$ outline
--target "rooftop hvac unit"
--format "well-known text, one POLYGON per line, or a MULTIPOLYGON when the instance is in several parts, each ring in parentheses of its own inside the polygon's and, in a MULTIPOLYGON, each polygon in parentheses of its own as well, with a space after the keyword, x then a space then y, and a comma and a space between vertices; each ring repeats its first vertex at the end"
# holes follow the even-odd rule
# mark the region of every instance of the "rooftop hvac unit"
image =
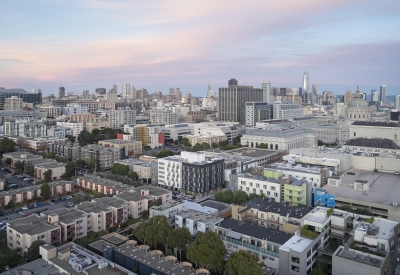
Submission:
POLYGON ((98 268, 100 270, 101 270, 109 265, 108 264, 108 263, 104 261, 103 261, 99 263, 98 268))

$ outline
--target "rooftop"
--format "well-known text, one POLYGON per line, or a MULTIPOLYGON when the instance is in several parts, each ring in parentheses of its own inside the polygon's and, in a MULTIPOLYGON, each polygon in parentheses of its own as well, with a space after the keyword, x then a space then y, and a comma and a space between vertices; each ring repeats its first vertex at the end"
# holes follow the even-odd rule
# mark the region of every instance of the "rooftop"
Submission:
POLYGON ((157 206, 155 205, 150 207, 151 209, 159 211, 162 211, 179 206, 183 207, 183 204, 184 203, 173 200, 170 200, 165 203, 157 206))
POLYGON ((47 264, 47 262, 41 258, 38 258, 38 259, 28 262, 22 265, 20 265, 7 271, 0 273, 0 275, 17 275, 22 274, 26 275, 37 274, 58 274, 58 268, 55 267, 47 264))
POLYGON ((400 127, 400 124, 397 122, 389 122, 371 121, 354 121, 352 124, 352 125, 361 126, 379 127, 400 127))
POLYGON ((263 240, 281 245, 285 244, 293 235, 282 231, 277 231, 277 230, 258 225, 246 222, 235 220, 229 218, 221 222, 218 226, 229 230, 237 233, 263 240))
POLYGON ((346 249, 342 246, 341 246, 335 251, 334 256, 338 256, 353 261, 358 262, 376 267, 380 268, 383 263, 385 259, 381 257, 367 253, 368 252, 363 252, 356 250, 350 249, 346 249))
POLYGON ((263 158, 268 156, 277 155, 277 152, 275 151, 265 149, 253 148, 237 148, 239 149, 235 149, 227 151, 226 152, 227 154, 238 155, 247 157, 258 158, 263 157, 263 158))
POLYGON ((304 252, 313 242, 313 240, 306 238, 304 238, 299 235, 293 235, 286 243, 282 245, 280 249, 282 249, 288 251, 292 250, 300 253, 304 252))
POLYGON ((392 149, 399 150, 400 146, 399 146, 391 140, 390 139, 382 138, 361 138, 363 137, 359 138, 350 139, 345 145, 350 146, 366 147, 379 148, 392 149))
POLYGON ((126 140, 116 139, 111 139, 109 140, 103 140, 98 142, 100 143, 104 143, 119 144, 125 144, 139 142, 137 141, 126 140))
POLYGON ((30 217, 25 217, 7 222, 7 223, 10 227, 16 231, 21 234, 27 234, 31 235, 40 234, 46 231, 60 228, 60 226, 55 224, 48 223, 47 221, 47 217, 40 218, 36 216, 28 216, 30 217))
POLYGON ((230 206, 231 205, 220 202, 219 202, 212 200, 206 200, 206 201, 199 204, 202 206, 204 206, 216 209, 219 211, 222 211, 228 208, 230 208, 230 206))
POLYGON ((202 212, 190 209, 187 209, 183 211, 175 214, 177 215, 175 216, 180 216, 184 218, 186 218, 197 221, 197 222, 210 223, 218 223, 222 221, 224 219, 223 218, 202 212))
POLYGON ((342 183, 338 186, 324 185, 321 189, 327 190, 329 194, 334 195, 337 199, 344 198, 363 202, 361 201, 389 206, 394 204, 393 202, 400 204, 400 199, 398 195, 400 193, 399 176, 392 174, 394 173, 375 172, 351 168, 348 172, 356 173, 353 175, 346 173, 342 175, 342 183), (354 189, 354 182, 357 180, 362 180, 369 181, 370 185, 368 190, 364 192, 354 189))
POLYGON ((99 251, 104 251, 114 247, 116 246, 112 244, 103 240, 99 240, 97 241, 92 243, 88 245, 88 246, 93 248, 99 251))
POLYGON ((269 201, 266 199, 254 198, 250 200, 245 204, 249 207, 257 209, 260 211, 274 213, 278 214, 282 216, 287 216, 288 212, 289 213, 289 217, 300 219, 302 218, 310 212, 312 208, 306 208, 295 206, 291 206, 287 203, 282 203, 269 201))
POLYGON ((113 233, 110 233, 101 237, 101 239, 115 246, 119 245, 126 242, 126 241, 130 239, 122 235, 115 232, 111 232, 113 233))
POLYGON ((134 190, 139 192, 142 190, 149 190, 149 194, 150 196, 154 196, 158 197, 164 195, 172 193, 171 191, 166 189, 154 186, 150 186, 148 185, 146 186, 140 186, 135 188, 134 190))
POLYGON ((267 168, 264 169, 267 170, 272 169, 289 171, 305 173, 320 174, 321 169, 325 169, 324 168, 317 166, 306 165, 300 164, 295 165, 283 163, 276 163, 272 164, 267 168))
POLYGON ((288 129, 277 128, 275 129, 252 129, 246 132, 247 133, 243 135, 243 137, 248 136, 261 136, 274 137, 287 138, 296 136, 307 133, 312 133, 311 129, 300 128, 288 129))
POLYGON ((76 220, 81 218, 87 216, 87 213, 84 212, 74 208, 61 208, 51 211, 46 211, 41 213, 47 215, 54 214, 58 214, 59 217, 59 221, 65 224, 69 224, 75 222, 76 220))

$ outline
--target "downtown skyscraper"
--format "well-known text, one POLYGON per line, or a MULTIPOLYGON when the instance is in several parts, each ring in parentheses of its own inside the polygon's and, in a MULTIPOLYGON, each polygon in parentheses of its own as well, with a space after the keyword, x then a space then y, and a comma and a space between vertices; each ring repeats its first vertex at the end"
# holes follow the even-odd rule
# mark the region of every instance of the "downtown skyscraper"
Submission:
POLYGON ((219 120, 222 121, 237 122, 244 123, 245 115, 245 102, 263 102, 263 89, 257 88, 252 87, 254 86, 234 85, 228 86, 230 87, 219 88, 219 120))
POLYGON ((380 88, 380 99, 382 103, 382 104, 386 103, 386 85, 381 85, 380 88))
POLYGON ((304 72, 303 77, 302 88, 302 92, 304 93, 309 91, 309 79, 308 72, 304 72))

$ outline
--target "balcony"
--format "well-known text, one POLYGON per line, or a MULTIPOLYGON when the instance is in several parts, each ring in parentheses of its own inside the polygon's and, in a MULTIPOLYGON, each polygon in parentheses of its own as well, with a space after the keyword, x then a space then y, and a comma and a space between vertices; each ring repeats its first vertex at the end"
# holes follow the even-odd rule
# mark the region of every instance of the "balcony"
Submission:
POLYGON ((59 237, 61 233, 59 232, 61 231, 57 231, 57 232, 51 234, 51 238, 55 238, 59 237))
POLYGON ((73 232, 72 232, 68 234, 67 232, 67 239, 73 238, 71 239, 75 238, 75 233, 73 232))
POLYGON ((52 238, 51 243, 52 245, 60 242, 60 238, 58 237, 53 239, 52 238))
POLYGON ((73 226, 69 228, 67 228, 67 234, 71 232, 75 232, 75 227, 73 226))

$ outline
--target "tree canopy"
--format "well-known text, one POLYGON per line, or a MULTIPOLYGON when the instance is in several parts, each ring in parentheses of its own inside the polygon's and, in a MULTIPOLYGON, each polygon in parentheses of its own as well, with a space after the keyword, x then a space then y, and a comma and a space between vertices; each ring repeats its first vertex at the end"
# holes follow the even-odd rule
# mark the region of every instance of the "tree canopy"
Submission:
POLYGON ((158 244, 163 244, 166 242, 170 228, 166 217, 161 215, 154 216, 146 222, 141 223, 134 231, 133 229, 133 234, 136 238, 150 246, 156 249, 158 244))
POLYGON ((267 145, 264 143, 260 143, 257 147, 257 148, 264 149, 268 149, 268 145, 267 145))
POLYGON ((10 164, 11 166, 12 160, 11 158, 6 158, 4 162, 5 162, 5 164, 9 166, 10 164))
POLYGON ((6 137, 4 137, 4 138, 0 140, 0 153, 1 157, 4 153, 13 152, 14 152, 16 148, 16 143, 12 140, 6 137))
POLYGON ((163 158, 174 155, 174 153, 172 151, 168 150, 162 150, 161 152, 157 154, 157 158, 163 158))
POLYGON ((24 173, 28 174, 29 176, 33 176, 34 174, 34 167, 33 163, 29 162, 25 162, 24 167, 24 173))
POLYGON ((198 267, 205 268, 212 271, 217 272, 221 272, 224 267, 224 256, 226 252, 225 247, 223 243, 220 239, 218 234, 209 230, 204 233, 200 232, 197 236, 193 244, 189 249, 187 253, 187 258, 198 267))
POLYGON ((187 245, 192 239, 191 235, 189 231, 186 227, 177 227, 170 231, 166 242, 169 248, 177 248, 178 250, 182 250, 186 248, 187 245))
POLYGON ((86 163, 84 160, 80 159, 79 158, 76 162, 76 164, 78 168, 82 168, 85 167, 86 163))
POLYGON ((243 250, 239 250, 241 251, 231 253, 230 257, 226 264, 226 268, 228 275, 263 275, 263 272, 261 266, 258 262, 258 257, 250 252, 243 250))
POLYGON ((210 145, 206 142, 203 142, 201 145, 203 149, 203 150, 207 150, 210 149, 210 145))
POLYGON ((49 198, 50 196, 51 198, 51 191, 50 187, 47 183, 43 183, 40 189, 41 190, 41 194, 40 196, 45 199, 49 198))
POLYGON ((117 175, 124 176, 128 175, 129 171, 129 166, 117 163, 115 163, 112 168, 111 171, 111 173, 117 175))
POLYGON ((197 143, 193 146, 193 151, 196 152, 203 150, 203 148, 201 144, 197 143))
POLYGON ((25 161, 21 161, 19 160, 15 162, 14 165, 14 166, 17 170, 17 172, 21 174, 24 173, 25 163, 25 161))
POLYGON ((247 193, 241 190, 240 190, 236 191, 236 192, 234 196, 234 200, 237 204, 241 204, 245 203, 248 199, 247 193))
POLYGON ((181 140, 181 144, 185 146, 186 147, 192 147, 192 146, 188 139, 186 138, 182 138, 181 140))
POLYGON ((91 169, 95 169, 96 168, 96 164, 98 163, 96 159, 92 158, 94 159, 91 159, 88 163, 88 167, 91 169))
POLYGON ((138 174, 137 173, 133 171, 133 172, 128 173, 128 175, 127 176, 132 179, 135 180, 139 179, 138 178, 138 174))
POLYGON ((96 140, 95 136, 91 133, 87 132, 89 131, 84 130, 79 134, 78 141, 80 146, 85 146, 91 144, 93 144, 96 140))
POLYGON ((49 169, 43 173, 44 179, 44 181, 49 182, 52 180, 52 171, 53 170, 49 169))
POLYGON ((45 244, 45 242, 40 240, 35 240, 37 241, 32 242, 31 246, 28 249, 28 251, 26 257, 28 259, 33 259, 39 256, 39 249, 42 244, 45 244))

